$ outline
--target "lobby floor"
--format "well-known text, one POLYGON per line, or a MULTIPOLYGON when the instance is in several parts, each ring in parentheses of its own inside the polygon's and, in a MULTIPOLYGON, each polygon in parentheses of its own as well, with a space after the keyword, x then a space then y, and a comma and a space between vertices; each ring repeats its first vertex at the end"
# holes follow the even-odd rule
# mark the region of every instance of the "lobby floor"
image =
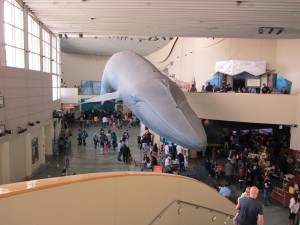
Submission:
MULTIPOLYGON (((88 128, 82 128, 87 131, 89 135, 85 142, 87 142, 86 146, 81 145, 77 145, 77 132, 79 128, 78 124, 74 124, 69 127, 72 130, 73 136, 71 147, 69 154, 70 174, 79 174, 103 172, 122 171, 141 171, 139 162, 141 161, 143 154, 140 150, 137 141, 137 136, 139 136, 140 131, 139 127, 128 128, 130 136, 129 145, 133 159, 137 163, 125 164, 117 160, 117 150, 111 150, 105 154, 100 154, 100 149, 94 149, 93 140, 94 133, 99 133, 100 127, 96 127, 92 126, 88 128)), ((46 157, 46 164, 33 174, 31 179, 33 180, 60 176, 62 171, 65 166, 65 157, 61 155, 54 155, 50 157, 46 157)), ((289 210, 273 200, 271 206, 264 207, 264 211, 265 225, 281 225, 288 224, 289 210)), ((216 182, 215 177, 208 177, 203 165, 206 158, 201 155, 203 154, 198 154, 198 159, 189 159, 189 167, 187 172, 180 174, 183 175, 192 177, 210 185, 216 182)), ((236 182, 230 188, 234 191, 237 198, 241 193, 241 189, 240 191, 236 182)), ((122 135, 126 128, 119 130, 113 127, 111 130, 116 132, 118 140, 122 135)), ((263 203, 263 192, 260 192, 258 200, 263 203)), ((226 157, 219 159, 225 162, 226 157)))

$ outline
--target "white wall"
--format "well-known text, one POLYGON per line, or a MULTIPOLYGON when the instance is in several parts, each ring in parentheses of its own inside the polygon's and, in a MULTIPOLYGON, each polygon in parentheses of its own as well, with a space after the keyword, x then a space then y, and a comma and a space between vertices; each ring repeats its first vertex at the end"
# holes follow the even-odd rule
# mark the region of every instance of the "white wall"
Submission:
POLYGON ((277 66, 277 71, 278 75, 282 76, 289 80, 293 82, 292 84, 292 88, 291 92, 294 93, 300 92, 300 84, 299 80, 300 76, 300 40, 298 39, 296 40, 277 40, 277 62, 276 60, 277 66))
MULTIPOLYGON (((0 124, 4 124, 7 130, 12 130, 13 134, 7 134, 4 136, 0 137, 0 164, 1 170, 0 183, 5 183, 22 181, 25 177, 29 176, 45 162, 45 143, 44 126, 49 126, 52 122, 52 111, 60 108, 60 101, 52 101, 52 78, 51 74, 40 72, 8 67, 0 67, 0 96, 4 96, 5 102, 5 107, 0 109, 0 124), (32 165, 31 139, 35 137, 39 137, 39 161, 32 165), (28 130, 21 134, 17 133, 18 127, 26 128, 28 130), (28 122, 33 122, 35 126, 29 126, 28 122), (35 122, 40 120, 40 124, 35 122)), ((48 147, 52 150, 52 144, 48 147)))
POLYGON ((268 94, 262 94, 216 93, 194 93, 186 92, 186 96, 190 105, 194 110, 199 118, 242 122, 257 123, 276 124, 281 125, 279 124, 287 125, 296 124, 297 120, 297 106, 299 95, 268 94))
POLYGON ((160 59, 155 52, 147 57, 159 68, 162 68, 171 61, 173 61, 174 65, 169 67, 169 74, 175 74, 175 78, 188 82, 192 81, 193 77, 195 77, 198 89, 209 79, 215 74, 215 63, 219 61, 230 60, 243 60, 256 61, 267 60, 267 69, 276 69, 276 40, 248 39, 230 39, 186 38, 179 38, 171 55, 168 60, 162 63, 158 63, 160 59))
POLYGON ((61 58, 62 64, 61 68, 63 81, 67 83, 67 87, 74 87, 74 85, 80 85, 82 80, 93 80, 97 81, 101 80, 104 68, 107 61, 110 57, 96 56, 85 55, 75 54, 70 54, 61 52, 61 58))
POLYGON ((7 129, 11 129, 15 131, 17 127, 27 127, 29 122, 46 121, 52 118, 52 111, 61 107, 59 101, 52 101, 52 76, 41 72, 31 71, 21 69, 6 67, 0 67, 0 90, 1 94, 5 99, 5 107, 0 109, 0 124, 5 124, 7 129))
POLYGON ((26 159, 25 161, 26 155, 26 148, 24 148, 25 144, 25 140, 24 136, 22 137, 14 140, 10 142, 9 154, 10 168, 10 182, 16 182, 24 180, 26 176, 26 159))

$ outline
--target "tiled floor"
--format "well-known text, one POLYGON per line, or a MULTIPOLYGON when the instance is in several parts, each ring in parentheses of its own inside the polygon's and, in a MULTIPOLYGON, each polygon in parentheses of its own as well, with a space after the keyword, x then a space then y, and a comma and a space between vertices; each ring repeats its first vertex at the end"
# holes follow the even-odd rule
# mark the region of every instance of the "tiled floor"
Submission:
MULTIPOLYGON (((95 150, 92 139, 95 132, 99 133, 100 127, 93 127, 85 128, 89 135, 86 146, 81 146, 77 145, 76 136, 79 126, 76 124, 69 127, 73 132, 73 139, 69 158, 70 162, 71 173, 81 174, 88 173, 119 171, 141 171, 139 163, 143 155, 137 143, 137 137, 139 134, 139 128, 128 128, 130 134, 129 145, 133 159, 138 163, 125 164, 117 160, 117 150, 112 150, 107 153, 101 154, 99 148, 95 150)), ((41 179, 43 178, 60 176, 61 172, 64 167, 64 157, 55 155, 51 157, 47 157, 45 166, 41 168, 33 175, 32 179, 41 179)), ((272 205, 264 208, 265 225, 283 225, 288 223, 288 217, 289 213, 287 208, 282 207, 279 203, 273 201, 272 205)), ((199 159, 190 159, 189 164, 189 172, 182 175, 188 175, 198 179, 210 185, 215 182, 215 178, 207 176, 201 164, 206 159, 199 154, 199 159)), ((115 128, 111 130, 116 132, 118 138, 120 138, 125 129, 121 130, 115 128)), ((233 184, 232 189, 236 190, 236 196, 240 196, 241 191, 233 184)), ((259 196, 259 201, 262 201, 262 191, 259 196)), ((226 160, 225 158, 220 160, 226 160)))

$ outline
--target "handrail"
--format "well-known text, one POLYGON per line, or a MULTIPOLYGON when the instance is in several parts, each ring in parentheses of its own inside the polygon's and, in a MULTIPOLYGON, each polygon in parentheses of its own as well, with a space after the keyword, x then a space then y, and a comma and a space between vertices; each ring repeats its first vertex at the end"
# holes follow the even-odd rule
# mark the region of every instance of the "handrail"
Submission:
POLYGON ((214 212, 226 215, 226 220, 224 221, 224 225, 225 224, 231 219, 235 216, 231 214, 230 214, 217 210, 204 206, 196 204, 193 203, 180 200, 174 200, 169 204, 162 210, 158 213, 158 215, 148 224, 150 225, 154 224, 157 219, 161 218, 161 217, 173 204, 177 202, 178 205, 183 204, 191 206, 196 207, 196 209, 200 208, 208 210, 211 212, 214 212))

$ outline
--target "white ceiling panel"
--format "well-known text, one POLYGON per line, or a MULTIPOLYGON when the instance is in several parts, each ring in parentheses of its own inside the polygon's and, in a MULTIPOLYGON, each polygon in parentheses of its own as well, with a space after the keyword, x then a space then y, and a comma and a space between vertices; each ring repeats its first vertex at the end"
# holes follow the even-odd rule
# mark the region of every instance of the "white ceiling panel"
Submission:
POLYGON ((135 49, 141 54, 145 55, 162 47, 167 43, 160 37, 211 37, 234 38, 300 38, 300 0, 250 0, 244 1, 222 0, 147 0, 57 0, 53 1, 39 0, 24 0, 25 3, 35 15, 51 30, 55 33, 67 34, 69 39, 62 38, 62 50, 67 52, 102 55, 109 55, 122 48, 135 49), (158 37, 160 40, 140 41, 138 37, 158 37), (108 36, 123 37, 128 39, 113 39, 108 36), (79 33, 83 33, 83 38, 77 38, 79 33), (260 35, 259 27, 264 27, 260 35))

